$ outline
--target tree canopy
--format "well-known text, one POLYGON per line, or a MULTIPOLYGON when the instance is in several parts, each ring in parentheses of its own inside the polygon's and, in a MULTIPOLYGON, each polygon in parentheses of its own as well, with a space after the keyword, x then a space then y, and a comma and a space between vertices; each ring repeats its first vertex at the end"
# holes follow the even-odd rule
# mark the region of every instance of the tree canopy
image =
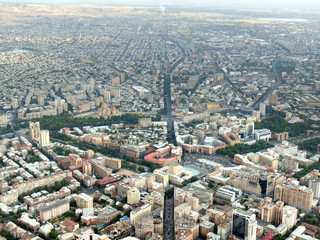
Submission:
POLYGON ((228 147, 218 149, 216 153, 222 155, 227 155, 232 158, 237 154, 244 154, 252 152, 257 152, 261 150, 269 148, 275 146, 263 140, 260 140, 255 143, 256 144, 251 145, 245 144, 236 144, 233 146, 226 146, 228 147))

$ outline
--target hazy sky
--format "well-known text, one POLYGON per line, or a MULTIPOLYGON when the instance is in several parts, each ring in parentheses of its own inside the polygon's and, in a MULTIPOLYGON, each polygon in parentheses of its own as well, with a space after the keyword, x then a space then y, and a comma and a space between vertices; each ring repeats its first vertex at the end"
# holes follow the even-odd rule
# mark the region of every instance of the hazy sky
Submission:
POLYGON ((202 7, 222 8, 235 9, 246 9, 285 10, 316 11, 320 11, 320 0, 0 0, 0 2, 23 3, 50 3, 79 4, 88 3, 97 4, 128 5, 134 5, 159 6, 172 6, 195 7, 195 6, 202 7))

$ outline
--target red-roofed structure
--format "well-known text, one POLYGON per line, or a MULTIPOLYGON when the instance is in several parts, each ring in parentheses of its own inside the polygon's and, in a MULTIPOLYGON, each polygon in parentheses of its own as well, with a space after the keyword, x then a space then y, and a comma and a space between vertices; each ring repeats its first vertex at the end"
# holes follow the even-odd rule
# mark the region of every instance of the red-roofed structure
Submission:
POLYGON ((60 226, 61 227, 63 232, 72 232, 77 229, 79 228, 79 223, 77 223, 69 219, 67 219, 61 223, 60 226))
POLYGON ((271 240, 277 235, 273 233, 270 233, 268 234, 264 237, 260 240, 271 240))
POLYGON ((175 147, 174 145, 170 144, 169 146, 159 149, 155 152, 151 153, 144 157, 145 160, 149 162, 151 162, 157 164, 161 166, 166 166, 171 164, 172 163, 177 163, 181 161, 182 152, 182 148, 180 147, 175 147))
POLYGON ((105 177, 102 179, 100 179, 96 181, 96 183, 102 186, 105 185, 119 181, 117 178, 113 177, 105 177))

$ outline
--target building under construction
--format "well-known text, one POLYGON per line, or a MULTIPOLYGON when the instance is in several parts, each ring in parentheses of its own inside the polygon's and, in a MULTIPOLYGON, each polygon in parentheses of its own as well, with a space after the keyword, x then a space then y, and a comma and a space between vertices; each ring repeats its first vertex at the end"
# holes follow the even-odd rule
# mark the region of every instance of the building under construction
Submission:
POLYGON ((117 222, 111 225, 110 225, 101 231, 103 233, 101 234, 106 234, 110 239, 111 240, 117 240, 122 239, 133 234, 133 227, 128 217, 123 217, 117 222))

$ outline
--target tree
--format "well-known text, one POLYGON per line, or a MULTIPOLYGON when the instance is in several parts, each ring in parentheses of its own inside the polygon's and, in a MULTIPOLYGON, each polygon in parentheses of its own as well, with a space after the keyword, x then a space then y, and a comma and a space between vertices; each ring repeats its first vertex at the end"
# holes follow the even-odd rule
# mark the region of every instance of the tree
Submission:
POLYGON ((285 240, 285 239, 281 234, 277 234, 276 236, 271 239, 273 240, 285 240))
POLYGON ((58 234, 59 233, 54 230, 50 230, 52 231, 50 232, 48 238, 54 240, 52 239, 57 239, 58 234))

